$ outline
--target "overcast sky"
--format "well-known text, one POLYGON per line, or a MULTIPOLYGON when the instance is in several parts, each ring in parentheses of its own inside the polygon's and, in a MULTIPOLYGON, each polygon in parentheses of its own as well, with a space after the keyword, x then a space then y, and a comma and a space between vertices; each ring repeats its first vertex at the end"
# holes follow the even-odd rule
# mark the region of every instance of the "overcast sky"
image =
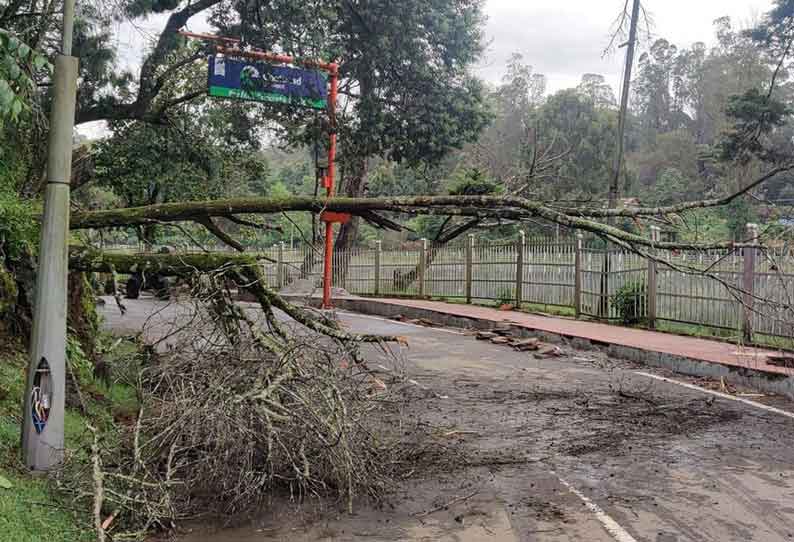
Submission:
MULTIPOLYGON (((625 49, 604 59, 601 54, 608 43, 611 26, 623 7, 624 0, 486 0, 488 50, 477 71, 482 77, 492 82, 498 82, 503 74, 505 62, 512 52, 523 53, 525 62, 533 67, 534 71, 546 75, 549 92, 576 86, 584 73, 602 73, 617 93, 625 49)), ((652 38, 663 37, 680 47, 688 47, 695 41, 714 43, 713 20, 728 14, 738 27, 745 26, 771 7, 771 0, 642 0, 652 20, 652 38)))

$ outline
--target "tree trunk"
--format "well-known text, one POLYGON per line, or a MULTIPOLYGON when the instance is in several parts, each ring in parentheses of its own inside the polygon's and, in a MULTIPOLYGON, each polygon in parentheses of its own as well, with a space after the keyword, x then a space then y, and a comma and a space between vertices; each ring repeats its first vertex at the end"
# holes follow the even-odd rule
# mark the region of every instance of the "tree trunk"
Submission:
MULTIPOLYGON (((354 216, 346 223, 341 224, 334 247, 341 255, 335 259, 334 274, 334 282, 340 285, 344 283, 348 271, 350 259, 350 253, 349 249, 353 247, 359 235, 360 223, 360 217, 354 216)), ((367 159, 360 159, 347 169, 350 173, 343 183, 343 194, 348 197, 361 197, 365 195, 366 191, 367 159)))
MULTIPOLYGON (((351 173, 343 182, 343 194, 347 197, 363 197, 366 193, 366 187, 367 163, 366 159, 362 159, 347 170, 351 173)), ((339 230, 335 245, 335 250, 344 250, 353 246, 358 236, 360 221, 357 217, 353 217, 350 221, 342 225, 339 230)))
POLYGON ((459 196, 455 195, 360 198, 317 198, 301 196, 282 198, 233 198, 221 200, 168 203, 143 207, 74 213, 70 225, 72 229, 124 227, 155 223, 187 221, 201 222, 211 217, 227 217, 243 214, 273 214, 290 211, 314 212, 335 211, 359 216, 382 227, 398 231, 402 226, 376 213, 380 211, 427 215, 501 219, 517 221, 541 218, 568 228, 591 232, 620 245, 624 248, 645 246, 660 249, 700 249, 737 248, 732 242, 699 243, 675 242, 652 242, 641 235, 625 231, 599 221, 606 218, 625 217, 633 218, 679 214, 685 211, 723 206, 735 200, 771 178, 783 172, 794 170, 793 163, 775 168, 748 183, 744 183, 742 189, 727 196, 657 207, 587 208, 561 208, 524 198, 509 196, 459 196))
MULTIPOLYGON (((428 269, 440 250, 449 243, 464 233, 479 225, 479 220, 473 219, 453 227, 448 230, 444 227, 447 223, 443 224, 430 244, 426 256, 425 265, 428 269)), ((419 276, 419 264, 406 273, 402 273, 397 270, 394 271, 394 285, 396 290, 405 290, 411 284, 417 280, 419 276)))
MULTIPOLYGON (((360 138, 353 141, 347 142, 345 155, 349 156, 345 163, 342 193, 348 197, 363 197, 367 192, 366 178, 368 171, 368 159, 373 153, 366 138, 360 138)), ((360 222, 359 217, 354 217, 348 222, 341 225, 336 241, 335 248, 341 252, 353 246, 358 237, 360 222)), ((360 70, 359 81, 359 100, 361 104, 366 104, 375 99, 374 67, 370 66, 360 70)), ((341 265, 342 276, 346 275, 348 263, 347 258, 341 265)))

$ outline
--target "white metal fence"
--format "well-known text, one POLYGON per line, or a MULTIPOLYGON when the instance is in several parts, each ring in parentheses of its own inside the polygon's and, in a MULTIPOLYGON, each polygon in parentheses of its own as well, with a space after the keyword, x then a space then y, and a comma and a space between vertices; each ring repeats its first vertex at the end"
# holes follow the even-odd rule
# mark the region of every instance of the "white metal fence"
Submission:
MULTIPOLYGON (((747 339, 762 336, 794 339, 794 252, 791 247, 771 249, 718 250, 691 252, 659 253, 655 264, 634 253, 584 242, 580 239, 521 239, 506 243, 482 242, 470 236, 464 243, 434 247, 426 242, 399 249, 382 250, 379 245, 334 252, 333 286, 358 295, 438 298, 463 302, 526 305, 569 309, 572 315, 653 325, 664 322, 699 326, 705 334, 712 329, 743 335, 747 339)), ((295 249, 280 245, 258 253, 267 282, 272 287, 279 288, 304 280, 319 291, 322 282, 323 248, 305 245, 295 249)))
MULTIPOLYGON (((357 295, 437 298, 465 302, 540 306, 550 308, 569 308, 573 314, 606 320, 644 323, 652 326, 664 321, 717 330, 727 330, 736 334, 794 338, 794 253, 783 249, 754 251, 750 269, 741 250, 659 253, 656 265, 634 253, 582 242, 575 239, 522 239, 509 243, 478 242, 471 238, 464 243, 437 247, 427 244, 398 249, 358 248, 335 253, 333 285, 357 295)), ((322 253, 305 248, 294 250, 274 248, 266 253, 270 261, 263 263, 271 287, 284 286, 299 278, 310 279, 319 290, 322 276, 322 253), (278 281, 278 261, 282 262, 284 276, 278 281)))

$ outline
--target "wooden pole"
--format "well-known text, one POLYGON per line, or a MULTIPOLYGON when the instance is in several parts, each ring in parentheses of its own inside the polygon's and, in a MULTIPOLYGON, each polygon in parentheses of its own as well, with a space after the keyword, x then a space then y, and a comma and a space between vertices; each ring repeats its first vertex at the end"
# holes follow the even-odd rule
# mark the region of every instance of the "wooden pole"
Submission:
POLYGON ((427 239, 422 238, 421 243, 421 249, 419 259, 419 297, 425 297, 426 291, 425 281, 427 258, 427 252, 428 244, 427 239))
POLYGON ((285 287, 284 258, 284 242, 280 242, 278 246, 277 253, 277 285, 279 289, 285 287))

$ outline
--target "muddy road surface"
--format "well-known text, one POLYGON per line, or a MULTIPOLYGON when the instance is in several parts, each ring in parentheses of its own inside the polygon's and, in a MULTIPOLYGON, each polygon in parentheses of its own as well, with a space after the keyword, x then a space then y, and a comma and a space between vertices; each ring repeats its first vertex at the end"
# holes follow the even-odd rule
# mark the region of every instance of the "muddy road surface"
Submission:
MULTIPOLYGON (((754 395, 748 390, 730 390, 731 399, 708 392, 714 385, 608 358, 597 351, 577 351, 562 345, 563 356, 538 359, 532 354, 480 341, 460 331, 424 327, 348 313, 339 313, 339 320, 352 331, 406 336, 409 345, 402 350, 409 376, 419 384, 408 415, 432 425, 449 452, 407 474, 381 510, 361 503, 352 517, 330 503, 305 503, 300 507, 280 498, 245 522, 239 518, 223 528, 196 527, 182 538, 183 542, 245 542, 278 540, 389 541, 582 541, 587 542, 794 541, 794 404, 779 398, 754 395)), ((156 300, 126 300, 130 312, 121 318, 111 299, 105 306, 106 326, 121 333, 138 330, 153 313, 165 326, 175 310, 156 300)))

